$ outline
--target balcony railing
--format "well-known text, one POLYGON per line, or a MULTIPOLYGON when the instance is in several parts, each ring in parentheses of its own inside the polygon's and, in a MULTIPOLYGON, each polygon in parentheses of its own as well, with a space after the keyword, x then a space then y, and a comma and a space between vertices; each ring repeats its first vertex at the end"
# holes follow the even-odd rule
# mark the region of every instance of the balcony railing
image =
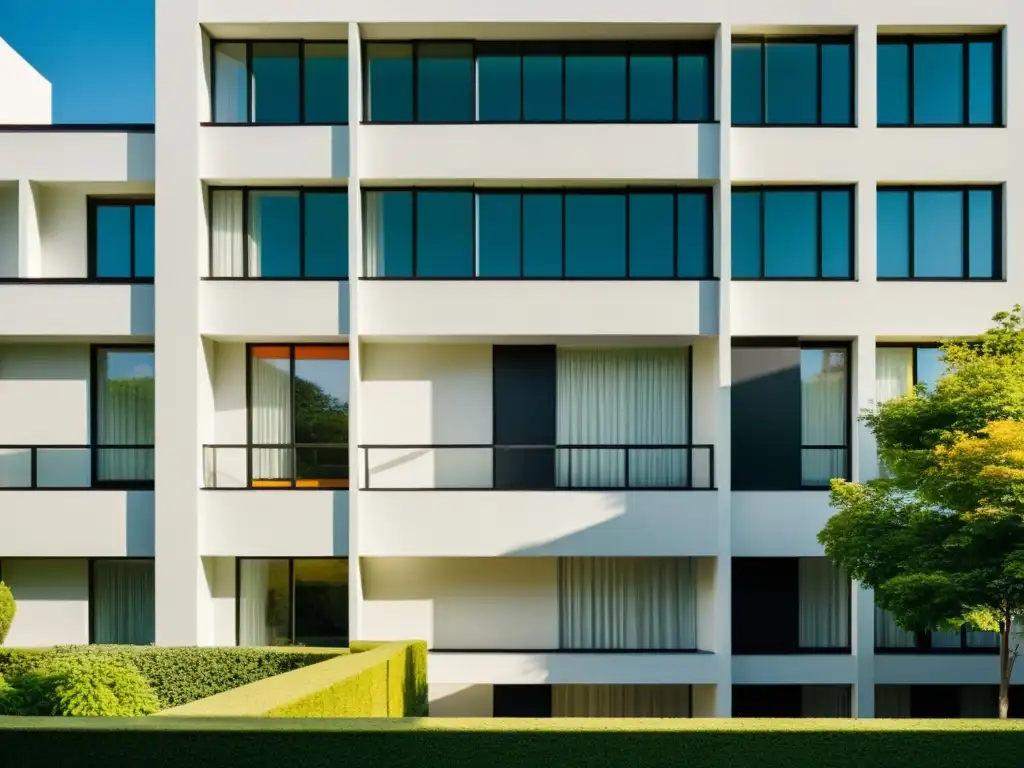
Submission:
POLYGON ((153 445, 101 445, 97 446, 53 445, 2 445, 0 449, 0 490, 74 490, 97 489, 153 489, 155 449, 153 445))
POLYGON ((507 445, 466 444, 462 445, 363 445, 362 490, 714 490, 714 453, 712 445, 507 445))
POLYGON ((343 489, 349 487, 349 446, 345 444, 280 443, 276 444, 203 445, 204 475, 204 489, 343 489))
POLYGON ((802 487, 806 489, 828 489, 833 478, 851 479, 850 452, 849 445, 802 445, 802 487))

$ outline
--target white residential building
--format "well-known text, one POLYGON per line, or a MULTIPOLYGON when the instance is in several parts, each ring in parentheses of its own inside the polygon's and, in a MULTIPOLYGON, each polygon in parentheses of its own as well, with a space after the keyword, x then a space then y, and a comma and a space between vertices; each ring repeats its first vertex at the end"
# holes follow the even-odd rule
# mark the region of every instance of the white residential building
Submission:
POLYGON ((828 517, 828 478, 871 479, 878 471, 874 444, 857 413, 941 375, 933 344, 944 336, 982 331, 993 313, 1021 300, 1024 276, 1010 258, 1024 247, 1008 213, 1020 180, 1024 79, 1009 66, 1024 45, 1021 9, 1010 0, 608 2, 328 0, 157 0, 156 126, 50 126, 48 84, 4 46, 0 53, 0 250, 0 572, 20 605, 9 643, 342 644, 347 639, 426 638, 433 715, 958 716, 994 714, 998 640, 987 633, 908 635, 826 560, 816 537, 828 517))

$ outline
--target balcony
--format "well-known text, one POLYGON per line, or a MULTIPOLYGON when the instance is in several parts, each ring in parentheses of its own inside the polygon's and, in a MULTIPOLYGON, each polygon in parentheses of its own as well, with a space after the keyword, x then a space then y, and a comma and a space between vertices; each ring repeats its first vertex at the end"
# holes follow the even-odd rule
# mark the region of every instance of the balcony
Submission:
POLYGON ((223 339, 251 339, 268 340, 293 338, 334 340, 340 335, 349 335, 349 282, 345 280, 275 279, 204 279, 200 286, 200 332, 207 337, 223 339))
POLYGON ((83 336, 106 338, 141 336, 150 337, 154 334, 153 284, 130 281, 98 281, 76 278, 21 278, 0 280, 0 335, 20 337, 54 337, 83 336), (48 311, 40 312, 40 306, 45 306, 48 311))
POLYGON ((153 557, 154 546, 153 446, 61 446, 0 446, 0 524, 6 532, 0 545, 0 557, 153 557))
POLYGON ((214 124, 200 128, 200 178, 222 182, 264 180, 274 180, 280 183, 345 180, 349 175, 349 129, 347 125, 248 125, 214 124))
POLYGON ((608 555, 613 556, 714 556, 717 552, 717 494, 714 488, 713 445, 618 446, 606 445, 507 446, 477 445, 363 445, 362 454, 361 502, 365 511, 360 531, 360 550, 363 555, 423 557, 608 555))

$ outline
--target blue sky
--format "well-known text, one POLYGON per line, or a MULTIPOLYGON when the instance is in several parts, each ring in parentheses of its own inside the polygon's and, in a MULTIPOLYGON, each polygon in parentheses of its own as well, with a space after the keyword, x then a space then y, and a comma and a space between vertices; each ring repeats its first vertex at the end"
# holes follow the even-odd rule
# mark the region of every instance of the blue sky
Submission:
POLYGON ((61 123, 146 123, 154 121, 154 0, 0 0, 0 35, 53 84, 53 121, 61 123))

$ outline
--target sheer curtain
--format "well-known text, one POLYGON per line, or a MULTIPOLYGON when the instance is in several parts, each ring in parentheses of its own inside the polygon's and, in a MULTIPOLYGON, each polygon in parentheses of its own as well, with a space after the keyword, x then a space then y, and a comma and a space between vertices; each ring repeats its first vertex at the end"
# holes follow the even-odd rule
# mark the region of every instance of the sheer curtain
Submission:
POLYGON ((852 714, 852 690, 850 686, 842 685, 803 685, 801 689, 802 707, 802 716, 809 718, 849 718, 852 714))
POLYGON ((915 648, 915 633, 899 627, 891 613, 876 605, 875 610, 875 642, 876 648, 915 648))
POLYGON ((911 698, 909 685, 878 685, 875 690, 876 718, 910 718, 911 698))
POLYGON ((847 351, 842 349, 805 349, 801 351, 802 413, 802 445, 838 446, 834 449, 806 449, 802 451, 803 485, 827 487, 831 478, 844 477, 846 465, 846 450, 838 449, 847 443, 847 384, 848 368, 847 351))
POLYGON ((214 46, 215 87, 214 100, 214 121, 218 123, 244 123, 246 119, 246 45, 242 43, 219 43, 214 46))
POLYGON ((93 567, 93 642, 100 644, 124 644, 139 645, 152 644, 155 640, 155 583, 154 562, 150 560, 95 560, 93 567))
POLYGON ((696 648, 696 577, 692 559, 663 557, 570 557, 559 559, 558 595, 559 599, 560 647, 566 649, 642 649, 687 650, 696 648))
MULTIPOLYGON (((876 348, 876 405, 881 405, 886 402, 902 397, 910 393, 914 389, 913 374, 913 364, 914 350, 908 347, 894 348, 882 348, 876 348)), ((878 477, 888 477, 888 471, 879 459, 878 466, 878 477)))
MULTIPOLYGON (((258 348, 253 350, 251 362, 251 397, 250 410, 252 442, 255 446, 288 444, 292 442, 292 383, 288 359, 262 358, 258 348)), ((292 475, 292 451, 284 448, 265 448, 253 447, 252 480, 267 480, 290 479, 292 475)))
POLYGON ((250 277, 259 277, 261 273, 262 220, 261 200, 264 195, 270 193, 262 193, 250 197, 248 230, 247 231, 248 265, 250 277))
POLYGON ((268 619, 268 599, 270 562, 266 560, 242 560, 239 567, 240 582, 238 586, 238 646, 266 646, 274 643, 273 629, 268 619))
MULTIPOLYGON (((556 439, 558 444, 685 445, 689 442, 689 421, 690 409, 688 388, 689 348, 627 350, 623 349, 567 349, 559 347, 557 354, 556 417, 556 439)), ((625 451, 621 449, 597 450, 558 450, 557 464, 558 484, 563 487, 621 487, 627 484, 625 451)), ((689 449, 659 450, 629 449, 628 466, 630 487, 686 487, 689 483, 689 449)))
POLYGON ((690 690, 688 685, 590 684, 552 685, 552 717, 632 717, 683 718, 690 717, 690 690))
POLYGON ((369 277, 384 277, 384 237, 382 208, 383 210, 383 194, 379 192, 367 192, 364 199, 364 276, 369 277))
POLYGON ((243 219, 243 190, 213 190, 211 194, 212 262, 212 277, 240 277, 244 276, 243 263, 243 239, 245 231, 243 219))
MULTIPOLYGON (((152 373, 153 353, 135 352, 123 353, 126 360, 130 356, 139 358, 138 366, 148 366, 149 375, 140 375, 134 370, 125 372, 128 378, 111 378, 110 357, 121 353, 102 349, 98 354, 97 438, 99 446, 133 445, 152 446, 155 442, 155 391, 152 373)), ((130 449, 99 449, 97 453, 97 480, 145 481, 154 479, 154 451, 149 448, 130 449)))
POLYGON ((846 648, 850 646, 850 607, 851 583, 844 572, 834 566, 831 561, 823 557, 801 557, 799 561, 798 610, 799 616, 799 647, 804 648, 846 648))

